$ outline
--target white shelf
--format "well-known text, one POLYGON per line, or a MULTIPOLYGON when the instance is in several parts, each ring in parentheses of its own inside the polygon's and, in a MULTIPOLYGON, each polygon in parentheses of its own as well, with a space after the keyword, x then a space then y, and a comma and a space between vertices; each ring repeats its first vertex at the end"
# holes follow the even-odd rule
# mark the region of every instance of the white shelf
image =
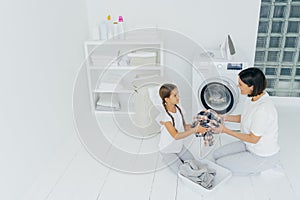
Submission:
POLYGON ((163 75, 163 58, 161 49, 163 49, 161 40, 156 37, 150 36, 144 38, 138 37, 133 37, 123 40, 89 40, 84 43, 85 49, 85 54, 88 61, 86 66, 88 77, 92 111, 98 114, 134 114, 126 103, 130 97, 135 92, 135 88, 131 84, 134 79, 138 77, 144 77, 156 75, 161 76, 163 75), (118 61, 114 58, 120 55, 125 56, 130 53, 136 52, 137 51, 142 51, 155 52, 157 56, 156 59, 156 63, 149 62, 146 64, 137 66, 129 65, 120 60, 121 63, 117 63, 118 61), (116 111, 96 110, 95 105, 101 93, 110 93, 113 95, 119 96, 119 102, 121 106, 121 111, 116 111))
POLYGON ((113 45, 157 45, 155 44, 160 45, 161 43, 162 42, 158 39, 151 39, 147 40, 139 39, 138 40, 134 39, 127 39, 123 40, 117 39, 119 40, 110 39, 112 40, 90 40, 85 42, 85 45, 100 45, 104 44, 113 45))
POLYGON ((160 66, 150 65, 152 66, 113 66, 109 67, 97 66, 89 66, 89 69, 94 70, 156 70, 154 71, 159 70, 159 71, 161 70, 160 66))
POLYGON ((121 111, 123 110, 117 111, 106 111, 102 110, 104 111, 100 110, 95 110, 95 113, 98 114, 121 114, 126 115, 124 114, 134 115, 135 113, 136 112, 128 111, 121 111))
POLYGON ((110 89, 100 88, 95 90, 92 92, 97 93, 129 93, 129 94, 134 92, 134 89, 110 89))
POLYGON ((92 92, 97 93, 128 93, 130 94, 134 92, 134 88, 132 86, 124 87, 124 86, 120 84, 108 83, 103 83, 102 85, 100 84, 98 88, 97 88, 92 92))

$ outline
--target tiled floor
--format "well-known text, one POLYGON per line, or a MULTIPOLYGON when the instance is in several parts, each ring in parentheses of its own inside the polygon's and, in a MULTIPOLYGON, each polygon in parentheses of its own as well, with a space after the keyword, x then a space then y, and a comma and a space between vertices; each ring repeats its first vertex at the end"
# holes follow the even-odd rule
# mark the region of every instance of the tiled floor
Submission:
MULTIPOLYGON (((276 100, 276 104, 279 112, 281 156, 281 160, 283 168, 281 171, 275 170, 266 171, 260 175, 245 177, 232 177, 216 190, 206 195, 186 185, 173 173, 167 168, 149 173, 135 174, 117 171, 106 167, 98 162, 89 154, 76 137, 70 139, 62 148, 57 158, 51 162, 44 172, 24 197, 24 199, 33 200, 93 200, 100 199, 104 200, 117 199, 157 200, 194 199, 216 200, 220 199, 247 200, 280 200, 284 199, 295 200, 300 199, 300 162, 297 161, 298 153, 300 153, 300 146, 298 142, 300 138, 300 132, 297 126, 298 122, 296 117, 300 111, 300 105, 294 102, 288 103, 276 100)), ((154 137, 150 140, 135 140, 131 139, 115 129, 114 133, 108 136, 111 143, 126 151, 134 153, 151 151, 157 145, 158 137, 154 137)), ((222 135, 220 139, 223 144, 233 140, 227 136, 222 135)), ((106 116, 105 120, 110 121, 106 116)), ((155 161, 159 162, 159 158, 155 161)))

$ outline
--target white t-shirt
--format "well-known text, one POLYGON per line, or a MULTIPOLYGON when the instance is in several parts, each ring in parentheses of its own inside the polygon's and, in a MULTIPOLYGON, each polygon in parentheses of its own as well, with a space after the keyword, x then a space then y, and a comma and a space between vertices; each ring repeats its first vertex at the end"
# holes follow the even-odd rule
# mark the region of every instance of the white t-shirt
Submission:
POLYGON ((247 149, 251 152, 257 155, 262 156, 270 156, 276 154, 280 148, 278 142, 278 116, 277 111, 270 98, 267 92, 263 96, 256 101, 251 101, 251 97, 246 100, 245 104, 244 111, 241 117, 241 131, 248 134, 251 132, 257 136, 261 136, 260 140, 255 144, 245 142, 247 149))
MULTIPOLYGON (((175 140, 172 136, 168 131, 164 125, 162 125, 161 128, 161 134, 160 138, 159 147, 160 151, 164 153, 179 153, 182 149, 184 142, 184 140, 183 139, 175 140)), ((174 117, 175 127, 179 133, 184 131, 183 120, 182 122, 182 117, 179 110, 176 107, 176 113, 168 112, 174 117)), ((171 122, 172 124, 172 118, 165 112, 164 116, 162 117, 162 121, 167 122, 171 122)))

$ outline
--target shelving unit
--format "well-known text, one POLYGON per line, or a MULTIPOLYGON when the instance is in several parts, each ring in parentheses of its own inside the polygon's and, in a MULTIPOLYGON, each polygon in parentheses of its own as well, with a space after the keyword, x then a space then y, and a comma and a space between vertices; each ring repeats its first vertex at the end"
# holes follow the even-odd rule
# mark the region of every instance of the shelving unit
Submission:
POLYGON ((154 36, 150 38, 133 37, 123 40, 91 41, 86 41, 84 45, 85 51, 90 96, 92 112, 104 114, 114 113, 115 114, 134 114, 134 103, 132 98, 137 91, 138 87, 135 83, 140 82, 144 79, 163 76, 163 64, 162 43, 158 36, 154 36), (150 61, 146 59, 142 60, 140 64, 130 64, 134 62, 128 55, 133 53, 138 53, 155 55, 150 61))

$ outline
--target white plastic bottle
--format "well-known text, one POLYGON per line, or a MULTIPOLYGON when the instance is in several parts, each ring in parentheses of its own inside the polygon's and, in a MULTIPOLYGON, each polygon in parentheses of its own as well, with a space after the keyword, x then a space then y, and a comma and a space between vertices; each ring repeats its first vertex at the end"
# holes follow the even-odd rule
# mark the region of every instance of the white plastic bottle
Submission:
POLYGON ((125 34, 124 25, 124 21, 122 16, 119 16, 118 21, 118 25, 119 39, 125 39, 125 34))
POLYGON ((107 40, 108 38, 108 32, 107 27, 108 29, 107 25, 108 26, 107 22, 105 20, 103 21, 99 24, 99 39, 102 40, 107 40))
POLYGON ((118 26, 118 22, 114 21, 116 22, 113 22, 113 39, 118 39, 119 31, 118 26))
POLYGON ((107 39, 109 39, 113 37, 113 30, 112 26, 113 26, 112 22, 111 17, 109 14, 107 17, 107 22, 106 20, 107 26, 107 39))

